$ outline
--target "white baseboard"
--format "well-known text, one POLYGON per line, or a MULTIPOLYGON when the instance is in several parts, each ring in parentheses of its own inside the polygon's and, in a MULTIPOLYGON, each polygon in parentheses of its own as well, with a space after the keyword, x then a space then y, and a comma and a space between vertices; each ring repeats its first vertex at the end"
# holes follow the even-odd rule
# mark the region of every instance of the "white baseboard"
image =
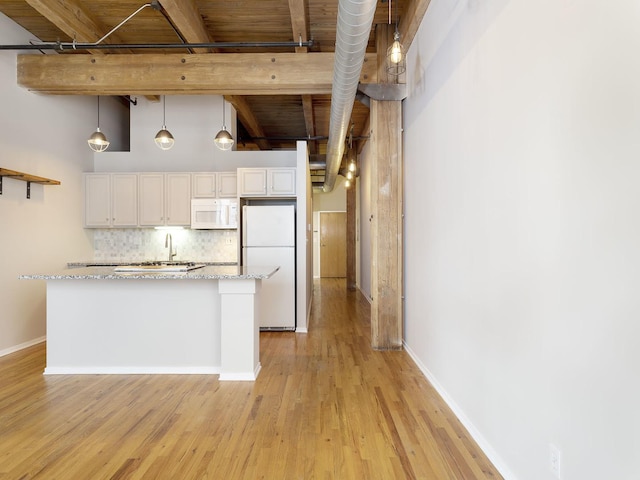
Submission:
POLYGON ((220 367, 46 367, 43 373, 46 375, 92 375, 113 374, 117 375, 146 374, 220 374, 220 367))
POLYGON ((9 348, 0 351, 0 357, 14 353, 21 350, 46 341, 46 335, 41 337, 37 338, 9 348))
POLYGON ((439 383, 434 376, 409 347, 403 341, 403 346, 405 350, 427 379, 460 421, 480 448, 504 478, 504 480, 517 480, 517 478, 498 454, 480 432, 466 416, 462 410, 439 383))
POLYGON ((261 369, 261 365, 259 362, 253 373, 240 373, 242 372, 234 373, 221 373, 219 377, 219 381, 255 381, 257 378, 261 369))

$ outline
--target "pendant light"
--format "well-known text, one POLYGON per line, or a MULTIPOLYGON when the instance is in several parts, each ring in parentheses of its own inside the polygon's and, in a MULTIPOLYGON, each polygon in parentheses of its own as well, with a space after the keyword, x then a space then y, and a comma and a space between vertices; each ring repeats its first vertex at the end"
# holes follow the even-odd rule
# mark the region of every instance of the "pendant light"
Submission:
MULTIPOLYGON (((391 46, 387 49, 386 66, 387 73, 396 77, 402 74, 406 71, 406 63, 404 49, 399 40, 400 36, 398 29, 397 17, 396 22, 394 36, 394 40, 391 46)), ((391 25, 392 6, 391 5, 392 0, 389 0, 389 25, 391 25)))
POLYGON ((166 128, 166 113, 165 96, 163 96, 163 120, 162 129, 156 134, 155 138, 155 142, 158 147, 163 150, 169 150, 173 146, 175 141, 172 135, 166 128))
POLYGON ((101 132, 99 127, 100 123, 99 111, 100 107, 100 96, 97 96, 98 108, 97 113, 98 111, 97 117, 98 125, 96 131, 92 134, 88 140, 88 144, 93 151, 99 153, 105 151, 109 147, 110 143, 107 139, 105 135, 101 132))
POLYGON ((223 121, 222 128, 215 137, 214 141, 217 147, 221 150, 225 151, 231 149, 234 143, 234 140, 231 134, 226 130, 225 119, 225 104, 224 97, 222 97, 222 105, 223 121))

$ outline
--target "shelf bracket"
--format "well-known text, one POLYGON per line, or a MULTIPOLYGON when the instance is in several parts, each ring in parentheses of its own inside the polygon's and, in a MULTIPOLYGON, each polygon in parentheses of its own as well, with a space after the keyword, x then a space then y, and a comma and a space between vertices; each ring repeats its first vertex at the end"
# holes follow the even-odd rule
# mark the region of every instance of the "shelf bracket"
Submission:
POLYGON ((7 177, 26 182, 26 198, 29 199, 31 198, 31 183, 35 183, 45 185, 60 185, 60 181, 16 171, 3 168, 0 168, 0 196, 2 193, 2 182, 4 177, 7 177))

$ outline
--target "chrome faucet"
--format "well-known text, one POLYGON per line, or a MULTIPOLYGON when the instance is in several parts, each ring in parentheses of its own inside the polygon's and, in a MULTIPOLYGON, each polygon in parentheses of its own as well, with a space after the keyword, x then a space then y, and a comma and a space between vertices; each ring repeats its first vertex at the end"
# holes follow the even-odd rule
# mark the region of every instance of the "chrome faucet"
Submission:
POLYGON ((165 239, 165 248, 169 248, 169 262, 173 261, 173 259, 177 254, 177 247, 175 251, 174 252, 173 246, 171 233, 167 233, 165 239))

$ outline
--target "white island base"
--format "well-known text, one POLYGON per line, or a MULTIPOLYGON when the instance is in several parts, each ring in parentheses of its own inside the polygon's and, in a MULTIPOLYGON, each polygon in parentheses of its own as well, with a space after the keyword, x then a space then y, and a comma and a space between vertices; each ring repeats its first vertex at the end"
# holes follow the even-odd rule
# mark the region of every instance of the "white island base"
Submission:
POLYGON ((44 374, 219 374, 220 380, 255 380, 261 368, 259 358, 259 292, 262 280, 258 278, 181 279, 161 278, 82 280, 59 277, 47 277, 47 364, 44 374))

